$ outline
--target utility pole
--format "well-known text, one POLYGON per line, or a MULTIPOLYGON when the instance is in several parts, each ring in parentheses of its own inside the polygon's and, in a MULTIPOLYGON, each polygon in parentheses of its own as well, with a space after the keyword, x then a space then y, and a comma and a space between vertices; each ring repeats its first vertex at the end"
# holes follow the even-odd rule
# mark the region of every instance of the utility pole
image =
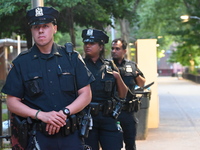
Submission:
MULTIPOLYGON (((31 0, 31 4, 32 8, 39 7, 37 6, 42 6, 43 8, 44 4, 44 1, 42 0, 31 0)), ((32 46, 34 43, 34 39, 32 37, 32 46)))
POLYGON ((44 1, 42 0, 31 0, 32 8, 34 8, 40 6, 44 6, 44 1))
MULTIPOLYGON (((111 34, 112 42, 115 38, 115 30, 112 26, 111 28, 111 34)), ((113 26, 115 26, 115 23, 114 18, 115 17, 111 16, 111 21, 113 26)))

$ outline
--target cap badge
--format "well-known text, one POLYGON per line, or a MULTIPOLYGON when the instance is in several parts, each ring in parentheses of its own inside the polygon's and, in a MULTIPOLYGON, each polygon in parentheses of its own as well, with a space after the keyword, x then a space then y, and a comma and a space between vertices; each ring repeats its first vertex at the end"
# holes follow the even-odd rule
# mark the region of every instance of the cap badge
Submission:
POLYGON ((88 29, 87 32, 86 36, 87 35, 88 36, 92 36, 93 34, 93 29, 88 29))
POLYGON ((38 17, 39 16, 43 16, 44 14, 43 13, 43 9, 41 8, 36 8, 35 11, 35 16, 38 17))

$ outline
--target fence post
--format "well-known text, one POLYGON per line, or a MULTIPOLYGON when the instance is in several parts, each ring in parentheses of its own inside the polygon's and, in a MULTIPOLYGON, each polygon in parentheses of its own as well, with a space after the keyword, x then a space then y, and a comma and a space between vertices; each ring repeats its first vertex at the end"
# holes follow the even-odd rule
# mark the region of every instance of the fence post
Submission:
MULTIPOLYGON (((1 92, 0 94, 0 110, 1 108, 0 115, 0 122, 1 120, 0 127, 0 135, 2 135, 2 99, 3 97, 1 92)), ((3 145, 2 141, 2 138, 0 138, 0 148, 2 148, 2 143, 3 145)))

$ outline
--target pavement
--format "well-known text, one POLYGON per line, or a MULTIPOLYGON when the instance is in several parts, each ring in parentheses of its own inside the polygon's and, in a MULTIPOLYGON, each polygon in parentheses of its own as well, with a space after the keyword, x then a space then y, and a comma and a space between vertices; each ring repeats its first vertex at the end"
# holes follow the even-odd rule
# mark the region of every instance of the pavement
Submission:
POLYGON ((136 140, 137 150, 200 150, 200 84, 195 83, 191 81, 183 79, 179 79, 175 77, 158 77, 158 84, 159 106, 159 128, 149 128, 146 140, 136 140))

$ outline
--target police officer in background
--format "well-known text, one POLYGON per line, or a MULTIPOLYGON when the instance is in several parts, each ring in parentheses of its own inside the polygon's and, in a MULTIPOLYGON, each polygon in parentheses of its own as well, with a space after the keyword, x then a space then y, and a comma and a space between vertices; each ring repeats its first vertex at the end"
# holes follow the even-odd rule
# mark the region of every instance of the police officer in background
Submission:
MULTIPOLYGON (((58 11, 51 7, 38 7, 27 11, 27 17, 31 32, 35 43, 32 48, 21 53, 13 62, 13 66, 9 73, 5 84, 2 90, 3 93, 7 94, 7 105, 12 115, 20 116, 12 118, 12 149, 17 150, 21 150, 25 149, 29 150, 33 149, 50 150, 83 150, 83 144, 77 129, 70 133, 67 132, 67 127, 72 128, 72 125, 66 126, 68 122, 66 120, 71 118, 71 116, 76 117, 77 113, 81 111, 84 107, 90 103, 91 99, 91 94, 90 83, 95 79, 87 68, 77 52, 72 53, 70 57, 65 48, 54 43, 53 35, 57 32, 57 20, 59 13, 58 11), (27 118, 31 119, 25 123, 30 123, 31 136, 26 135, 30 140, 27 145, 25 144, 26 137, 23 137, 26 132, 26 124, 23 124, 27 118), (17 126, 13 125, 18 122, 17 126), (24 118, 20 123, 20 119, 24 118), (21 126, 25 128, 20 129, 21 126)), ((72 122, 76 124, 78 122, 72 122)))
POLYGON ((104 54, 105 50, 104 48, 104 44, 108 43, 109 38, 103 31, 94 29, 86 29, 82 31, 82 35, 84 46, 84 51, 86 56, 84 60, 89 70, 91 71, 95 78, 95 81, 91 83, 92 97, 92 101, 89 106, 91 107, 91 112, 93 120, 93 127, 89 134, 88 138, 85 139, 86 144, 90 145, 92 148, 92 150, 99 150, 99 144, 103 150, 120 150, 123 146, 122 137, 122 133, 118 130, 117 125, 117 120, 113 116, 113 111, 115 108, 114 101, 113 97, 115 93, 115 90, 117 90, 120 98, 124 99, 126 97, 127 89, 126 85, 123 82, 120 75, 117 71, 118 70, 114 64, 104 59, 104 54))
MULTIPOLYGON (((136 85, 143 87, 145 82, 145 79, 143 74, 138 68, 136 63, 132 61, 125 59, 126 49, 127 45, 126 41, 120 38, 112 40, 112 48, 111 52, 114 62, 120 71, 121 76, 124 82, 133 94, 136 85)), ((136 128, 137 120, 135 116, 134 110, 132 111, 131 111, 126 108, 131 108, 127 105, 132 104, 128 102, 131 101, 134 97, 135 96, 129 93, 128 93, 126 98, 126 102, 118 119, 119 120, 123 130, 123 136, 126 150, 136 150, 135 140, 136 138, 136 128)))

